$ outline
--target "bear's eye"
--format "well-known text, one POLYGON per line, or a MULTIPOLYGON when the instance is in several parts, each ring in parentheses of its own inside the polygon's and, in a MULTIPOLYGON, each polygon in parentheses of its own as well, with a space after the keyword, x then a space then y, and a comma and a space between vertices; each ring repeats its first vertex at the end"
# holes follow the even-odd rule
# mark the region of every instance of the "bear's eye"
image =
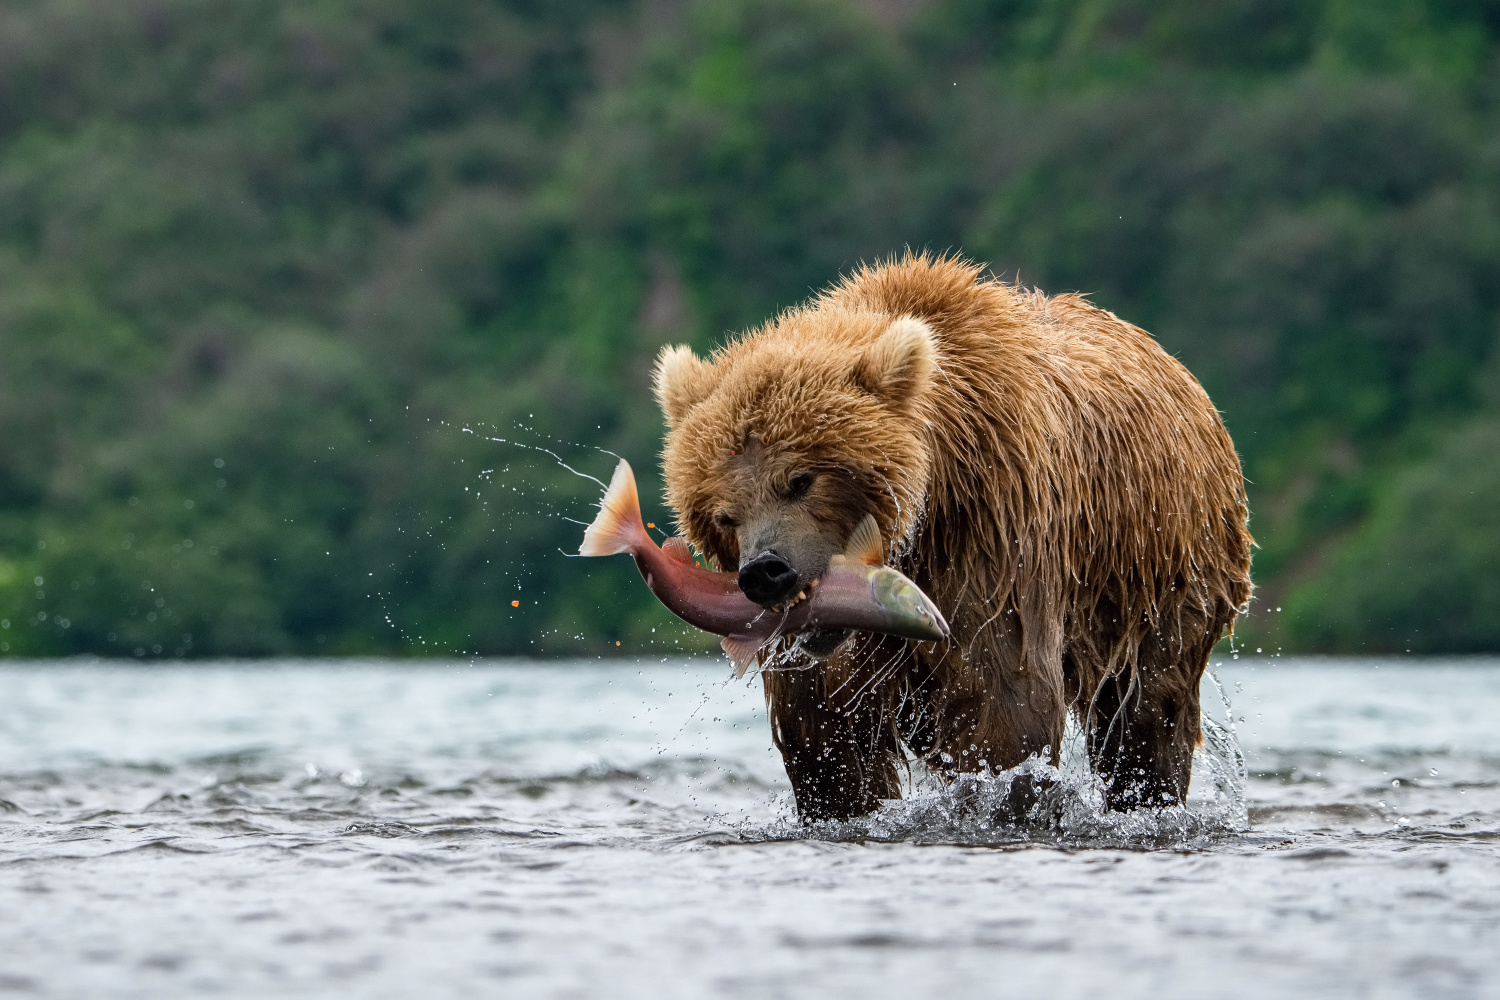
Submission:
POLYGON ((811 473, 802 473, 792 478, 787 486, 787 499, 794 502, 804 497, 812 487, 815 476, 811 473))
POLYGON ((737 526, 737 522, 727 513, 720 512, 715 515, 714 520, 719 527, 727 529, 731 529, 737 526))

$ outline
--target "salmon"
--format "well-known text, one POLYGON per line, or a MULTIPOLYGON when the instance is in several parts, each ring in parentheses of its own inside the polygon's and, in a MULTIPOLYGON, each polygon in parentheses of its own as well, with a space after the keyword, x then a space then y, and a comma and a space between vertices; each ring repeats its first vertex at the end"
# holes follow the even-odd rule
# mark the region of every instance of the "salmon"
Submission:
POLYGON ((642 519, 634 474, 627 460, 619 461, 594 521, 587 527, 579 554, 585 556, 632 555, 650 591, 674 614, 695 627, 722 636, 721 645, 740 678, 765 647, 776 638, 816 628, 849 629, 881 633, 919 641, 936 641, 949 637, 949 627, 940 611, 920 588, 900 572, 883 564, 882 540, 874 518, 867 516, 855 529, 844 552, 833 556, 826 572, 812 585, 810 595, 781 611, 770 611, 754 603, 739 589, 736 573, 711 571, 698 566, 684 537, 671 537, 659 547, 648 534, 642 519))

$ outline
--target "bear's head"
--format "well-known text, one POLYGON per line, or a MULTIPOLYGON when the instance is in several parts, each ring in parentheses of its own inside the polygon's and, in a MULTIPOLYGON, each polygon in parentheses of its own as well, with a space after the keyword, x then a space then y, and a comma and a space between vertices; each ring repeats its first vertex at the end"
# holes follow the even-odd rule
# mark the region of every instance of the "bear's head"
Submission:
POLYGON ((738 571, 741 590, 760 605, 773 608, 799 596, 819 577, 865 515, 874 514, 887 544, 899 546, 918 522, 925 500, 930 463, 927 404, 936 369, 934 331, 921 320, 839 309, 826 302, 814 308, 785 315, 703 360, 686 347, 665 348, 657 363, 654 386, 669 427, 663 456, 668 498, 687 537, 723 569, 738 571))

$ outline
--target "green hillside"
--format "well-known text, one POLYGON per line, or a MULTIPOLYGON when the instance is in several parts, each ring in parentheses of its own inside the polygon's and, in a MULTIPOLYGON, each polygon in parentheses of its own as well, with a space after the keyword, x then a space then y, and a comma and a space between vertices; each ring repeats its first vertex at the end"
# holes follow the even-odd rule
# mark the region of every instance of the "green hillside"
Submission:
POLYGON ((568 559, 600 488, 557 464, 605 478, 614 452, 632 457, 652 498, 660 424, 649 397, 649 363, 661 344, 687 340, 701 348, 802 298, 856 263, 910 246, 959 250, 1050 291, 1078 289, 1151 331, 1204 381, 1233 431, 1250 477, 1260 594, 1245 639, 1291 650, 1500 651, 1500 356, 1500 4, 1492 0, 1062 0, 609 2, 605 0, 0 0, 0 653, 163 657, 374 652, 571 654, 701 646, 657 608, 626 563, 568 559))

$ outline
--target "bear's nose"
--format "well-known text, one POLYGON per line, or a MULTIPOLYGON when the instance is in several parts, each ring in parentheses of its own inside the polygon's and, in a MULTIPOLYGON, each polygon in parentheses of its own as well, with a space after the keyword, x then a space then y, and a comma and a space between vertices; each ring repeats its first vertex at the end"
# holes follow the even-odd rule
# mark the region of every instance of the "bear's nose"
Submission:
POLYGON ((752 601, 765 607, 770 607, 790 597, 797 590, 798 574, 792 566, 773 552, 768 551, 760 554, 742 566, 739 571, 738 582, 741 589, 752 601))

